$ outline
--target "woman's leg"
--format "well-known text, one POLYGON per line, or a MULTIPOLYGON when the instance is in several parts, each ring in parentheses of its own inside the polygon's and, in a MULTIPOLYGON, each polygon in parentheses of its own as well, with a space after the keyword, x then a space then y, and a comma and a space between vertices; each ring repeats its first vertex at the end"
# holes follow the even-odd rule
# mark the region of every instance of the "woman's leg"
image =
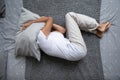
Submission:
POLYGON ((82 14, 80 14, 73 12, 69 12, 70 15, 75 19, 81 30, 82 30, 96 34, 98 37, 102 37, 103 33, 109 28, 110 24, 109 22, 98 24, 100 23, 96 23, 98 22, 93 18, 82 14))
POLYGON ((86 45, 84 41, 80 30, 78 25, 75 20, 70 14, 71 13, 67 13, 65 17, 66 21, 66 30, 67 30, 66 34, 67 38, 72 42, 70 43, 73 43, 79 46, 84 49, 85 52, 87 52, 87 50, 86 45))
POLYGON ((91 17, 81 14, 80 14, 73 12, 69 12, 70 15, 75 19, 81 30, 87 31, 88 32, 95 33, 97 28, 98 28, 98 24, 99 25, 95 19, 91 17))

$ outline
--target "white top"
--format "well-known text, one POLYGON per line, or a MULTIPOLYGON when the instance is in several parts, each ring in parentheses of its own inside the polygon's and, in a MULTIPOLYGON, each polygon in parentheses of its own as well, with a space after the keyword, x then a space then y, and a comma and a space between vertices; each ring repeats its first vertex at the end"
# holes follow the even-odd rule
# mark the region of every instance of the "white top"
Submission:
POLYGON ((82 58, 83 57, 85 56, 82 54, 85 54, 84 50, 79 46, 79 47, 73 43, 69 43, 71 42, 66 38, 64 37, 62 33, 55 31, 50 33, 48 37, 47 38, 41 30, 38 36, 37 43, 38 43, 40 48, 47 54, 55 57, 59 57, 65 59, 75 61, 73 60, 78 60, 82 58))

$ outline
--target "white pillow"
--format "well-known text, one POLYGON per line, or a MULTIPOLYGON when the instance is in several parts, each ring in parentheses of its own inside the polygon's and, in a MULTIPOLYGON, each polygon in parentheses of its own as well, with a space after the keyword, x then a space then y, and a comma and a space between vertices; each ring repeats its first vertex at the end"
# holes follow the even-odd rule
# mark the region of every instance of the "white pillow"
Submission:
POLYGON ((32 25, 27 28, 27 29, 20 33, 16 36, 16 41, 15 54, 18 56, 31 56, 35 58, 39 61, 40 61, 40 56, 41 58, 40 54, 41 56, 40 51, 38 45, 36 41, 37 40, 37 36, 40 30, 44 25, 44 23, 33 23, 32 25))
MULTIPOLYGON (((15 46, 16 44, 15 51, 15 55, 18 56, 31 56, 35 58, 39 61, 40 61, 41 56, 40 51, 38 45, 36 41, 37 36, 40 30, 44 25, 44 23, 34 23, 27 28, 27 29, 22 32, 21 30, 20 33, 16 35, 16 41, 15 46)), ((21 14, 21 16, 20 21, 21 25, 25 22, 31 20, 33 20, 39 18, 39 16, 38 15, 31 12, 23 8, 22 10, 23 10, 21 14)))
POLYGON ((33 20, 34 20, 40 17, 39 15, 28 10, 24 8, 22 8, 21 13, 20 22, 20 26, 23 26, 21 25, 28 21, 33 20))

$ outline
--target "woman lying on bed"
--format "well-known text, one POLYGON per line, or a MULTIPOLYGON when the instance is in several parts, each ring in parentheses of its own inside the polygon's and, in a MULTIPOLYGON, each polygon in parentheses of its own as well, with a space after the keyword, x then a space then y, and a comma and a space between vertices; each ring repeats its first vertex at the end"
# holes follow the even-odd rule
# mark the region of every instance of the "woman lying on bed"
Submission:
POLYGON ((40 31, 37 38, 37 42, 40 48, 47 54, 51 56, 57 57, 72 61, 76 61, 81 59, 85 57, 87 53, 87 50, 86 45, 84 41, 82 36, 81 31, 82 30, 93 33, 99 37, 102 37, 105 31, 109 28, 110 24, 109 22, 101 23, 102 24, 97 23, 95 19, 88 16, 72 12, 68 12, 65 17, 66 25, 66 29, 60 25, 54 24, 53 19, 52 17, 46 17, 44 16, 36 20, 31 21, 24 24, 22 28, 24 30, 33 23, 44 22, 45 22, 45 24, 43 28, 40 31), (65 33, 66 31, 67 37, 66 39, 63 34, 65 33), (51 31, 51 29, 54 29, 54 31, 51 31))

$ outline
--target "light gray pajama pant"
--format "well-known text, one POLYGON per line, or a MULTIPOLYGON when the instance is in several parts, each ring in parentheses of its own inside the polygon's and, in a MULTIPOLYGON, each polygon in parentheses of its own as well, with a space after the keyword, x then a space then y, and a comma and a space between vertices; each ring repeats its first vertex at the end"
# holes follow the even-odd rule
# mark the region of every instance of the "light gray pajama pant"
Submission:
POLYGON ((67 35, 66 33, 67 38, 71 41, 70 42, 75 44, 81 47, 82 45, 82 47, 85 51, 86 53, 87 51, 86 44, 85 43, 82 36, 81 31, 82 30, 93 33, 96 33, 96 28, 97 30, 98 25, 97 21, 95 19, 85 15, 72 12, 70 12, 66 14, 65 19, 66 23, 67 35))

